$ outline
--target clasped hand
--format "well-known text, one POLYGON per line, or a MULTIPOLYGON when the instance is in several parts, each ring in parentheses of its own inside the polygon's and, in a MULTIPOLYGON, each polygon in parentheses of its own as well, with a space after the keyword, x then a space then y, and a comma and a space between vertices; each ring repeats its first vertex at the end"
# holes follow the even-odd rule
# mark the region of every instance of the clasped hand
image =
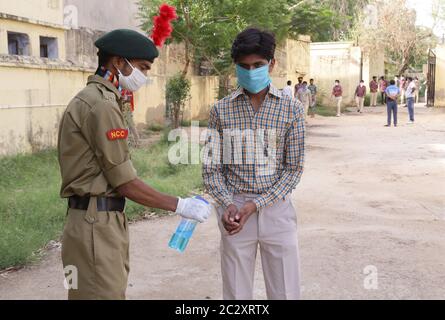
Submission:
POLYGON ((251 215, 257 211, 257 207, 253 201, 247 201, 242 208, 238 209, 233 203, 225 210, 221 219, 224 227, 229 235, 234 235, 240 232, 251 215))

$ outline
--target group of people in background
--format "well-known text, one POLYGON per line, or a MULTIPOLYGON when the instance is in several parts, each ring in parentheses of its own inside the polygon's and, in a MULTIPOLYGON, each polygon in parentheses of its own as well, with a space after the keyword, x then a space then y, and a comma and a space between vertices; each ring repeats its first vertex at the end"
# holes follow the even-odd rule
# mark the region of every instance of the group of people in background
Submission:
MULTIPOLYGON (((409 124, 414 124, 414 104, 419 102, 420 83, 418 78, 400 76, 396 76, 393 80, 387 81, 383 75, 378 80, 375 75, 369 83, 370 103, 370 107, 377 107, 379 94, 381 99, 381 104, 387 106, 387 127, 391 126, 392 122, 397 127, 397 116, 399 101, 407 107, 409 112, 409 124)), ((310 79, 309 84, 302 77, 298 77, 298 82, 293 88, 292 81, 288 81, 286 87, 282 89, 283 94, 300 101, 305 106, 305 114, 314 117, 317 100, 317 96, 318 90, 315 84, 314 79, 310 79)), ((358 113, 363 113, 364 109, 365 101, 368 91, 365 81, 361 80, 355 90, 354 96, 358 113)), ((335 116, 341 117, 342 113, 343 89, 339 80, 335 80, 331 95, 335 102, 337 112, 335 116)))
POLYGON ((400 103, 406 105, 404 106, 408 108, 409 118, 408 124, 414 124, 414 104, 419 100, 420 83, 418 78, 406 77, 406 79, 403 75, 400 79, 397 75, 393 80, 390 81, 390 85, 386 88, 385 93, 386 102, 387 108, 387 122, 386 127, 390 127, 392 123, 396 127, 398 123, 397 119, 398 107, 399 97, 400 99, 400 103))
POLYGON ((292 80, 287 81, 287 86, 282 90, 283 94, 296 99, 300 101, 303 105, 305 109, 305 115, 310 114, 311 118, 315 117, 315 111, 317 100, 317 87, 314 82, 314 79, 310 79, 309 84, 305 81, 304 81, 303 77, 298 77, 298 83, 292 88, 292 80))
MULTIPOLYGON (((378 81, 375 75, 369 84, 370 94, 370 107, 377 107, 379 92, 381 96, 381 103, 387 106, 387 127, 391 126, 391 122, 397 127, 397 115, 399 98, 401 104, 405 104, 408 109, 409 115, 409 120, 408 124, 414 124, 414 104, 419 102, 420 83, 418 78, 395 76, 394 80, 387 81, 383 75, 378 81)), ((361 80, 355 90, 354 96, 356 103, 358 113, 363 113, 364 109, 365 100, 367 93, 367 88, 363 79, 361 80)), ((331 94, 335 101, 337 109, 337 117, 341 117, 341 107, 343 95, 343 89, 339 80, 336 80, 331 94)))

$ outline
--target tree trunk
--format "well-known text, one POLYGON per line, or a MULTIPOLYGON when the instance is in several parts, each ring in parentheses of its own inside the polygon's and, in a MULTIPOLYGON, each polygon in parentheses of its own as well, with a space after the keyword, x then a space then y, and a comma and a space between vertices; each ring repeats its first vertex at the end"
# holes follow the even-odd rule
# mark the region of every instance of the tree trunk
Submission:
POLYGON ((179 118, 180 110, 181 109, 180 104, 174 104, 173 107, 173 121, 174 129, 179 128, 180 124, 179 118))

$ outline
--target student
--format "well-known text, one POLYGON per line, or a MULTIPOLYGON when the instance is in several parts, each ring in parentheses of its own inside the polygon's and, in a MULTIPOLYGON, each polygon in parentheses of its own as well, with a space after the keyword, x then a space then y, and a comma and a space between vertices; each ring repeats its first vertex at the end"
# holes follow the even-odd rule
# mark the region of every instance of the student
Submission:
POLYGON ((387 81, 386 81, 384 76, 382 76, 379 81, 379 88, 381 95, 381 101, 382 105, 385 105, 386 103, 386 89, 388 85, 387 81))
POLYGON ((294 95, 296 99, 297 97, 298 90, 302 87, 303 83, 303 77, 298 77, 298 82, 295 86, 295 88, 294 95))
POLYGON ((377 77, 375 75, 369 85, 370 87, 370 106, 372 107, 376 107, 377 103, 377 97, 378 93, 379 85, 377 81, 377 77))
POLYGON ((317 99, 317 92, 318 88, 317 87, 314 83, 314 79, 310 79, 310 84, 308 87, 308 88, 311 92, 311 101, 310 112, 311 118, 314 118, 315 116, 315 111, 317 99))
POLYGON ((390 86, 386 89, 387 101, 387 125, 384 126, 386 127, 390 127, 391 125, 391 117, 393 114, 394 122, 394 127, 397 127, 397 123, 398 103, 398 99, 400 95, 400 90, 398 86, 397 87, 396 82, 395 80, 391 80, 390 82, 390 86))
POLYGON ((405 93, 405 94, 409 116, 409 120, 408 124, 414 124, 414 106, 415 98, 417 90, 415 81, 411 77, 407 77, 407 87, 405 93))
POLYGON ((312 104, 312 96, 311 92, 307 87, 307 83, 308 82, 304 81, 301 88, 299 90, 297 94, 298 100, 302 103, 304 107, 305 115, 309 114, 308 113, 309 108, 312 104))
POLYGON ((292 81, 288 80, 290 81, 287 81, 287 86, 284 87, 282 91, 284 95, 289 96, 291 98, 295 97, 294 96, 293 94, 292 81))
POLYGON ((232 57, 236 66, 239 88, 230 95, 217 102, 210 112, 209 127, 210 136, 206 140, 203 169, 204 186, 217 203, 218 220, 221 233, 221 266, 223 286, 223 298, 227 300, 253 300, 253 285, 258 245, 261 252, 262 265, 268 299, 275 300, 300 299, 300 279, 296 213, 290 197, 291 192, 298 184, 303 173, 305 128, 304 121, 304 108, 301 103, 282 94, 271 82, 270 75, 275 65, 275 55, 276 41, 273 34, 254 28, 249 28, 237 35, 232 47, 232 57), (251 132, 262 139, 241 139, 247 154, 258 154, 259 159, 246 158, 236 153, 238 148, 227 148, 221 153, 222 145, 230 144, 237 140, 229 136, 229 141, 224 140, 228 130, 232 133, 238 130, 243 137, 251 132), (256 162, 269 153, 273 159, 268 162, 256 162), (278 143, 269 141, 278 139, 278 143))
POLYGON ((340 117, 341 115, 341 110, 342 98, 343 92, 342 87, 340 84, 340 80, 336 80, 334 86, 332 90, 332 96, 335 100, 337 108, 337 115, 335 116, 340 117))
POLYGON ((364 109, 364 102, 366 94, 366 87, 364 83, 364 80, 361 80, 355 91, 355 95, 357 106, 357 112, 362 113, 363 113, 364 109))

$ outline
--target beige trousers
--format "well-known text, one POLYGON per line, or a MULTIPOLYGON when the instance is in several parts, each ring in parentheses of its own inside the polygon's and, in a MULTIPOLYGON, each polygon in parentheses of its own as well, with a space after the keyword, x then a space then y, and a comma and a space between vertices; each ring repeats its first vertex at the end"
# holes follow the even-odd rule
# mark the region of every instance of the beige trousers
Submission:
POLYGON ((339 97, 335 97, 335 99, 337 107, 337 116, 340 116, 341 114, 341 110, 342 98, 341 96, 339 97))
POLYGON ((377 97, 378 93, 376 92, 371 92, 371 98, 370 105, 371 107, 375 107, 377 104, 377 97))
POLYGON ((364 110, 364 99, 365 99, 364 97, 360 97, 356 96, 356 100, 357 106, 358 111, 363 112, 364 110))
POLYGON ((129 239, 128 222, 124 213, 111 211, 107 212, 90 211, 98 221, 92 222, 86 221, 87 211, 69 209, 62 240, 62 260, 64 268, 71 267, 76 269, 77 277, 77 285, 68 291, 68 300, 121 300, 125 299, 129 269, 129 239))
MULTIPOLYGON (((250 217, 241 232, 233 236, 228 235, 222 224, 221 219, 224 210, 221 207, 217 209, 221 234, 221 263, 223 286, 223 299, 228 300, 252 300, 256 258, 258 245, 260 249, 262 266, 265 281, 267 297, 272 300, 295 300, 300 298, 300 276, 296 213, 289 196, 284 200, 279 200, 276 204, 261 210, 250 217)), ((234 195, 234 204, 240 209, 246 201, 252 200, 259 195, 234 195)))

